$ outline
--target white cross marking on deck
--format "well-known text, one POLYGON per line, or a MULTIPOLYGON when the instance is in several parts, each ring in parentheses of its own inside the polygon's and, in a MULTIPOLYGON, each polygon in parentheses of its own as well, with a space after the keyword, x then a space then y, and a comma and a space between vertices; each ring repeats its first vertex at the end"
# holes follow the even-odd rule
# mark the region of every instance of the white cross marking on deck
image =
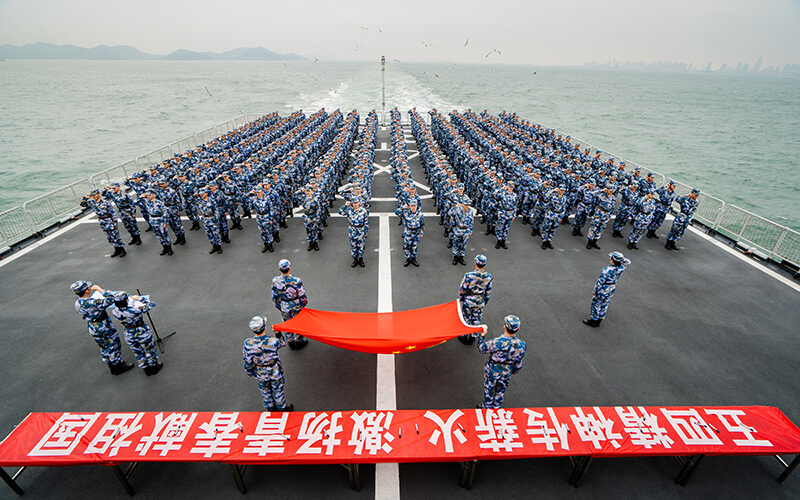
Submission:
MULTIPOLYGON (((392 293, 389 214, 380 215, 379 236, 378 277, 378 313, 393 312, 392 293)), ((377 379, 376 410, 396 410, 395 362, 393 354, 377 354, 377 379)), ((376 463, 375 494, 376 500, 399 499, 399 468, 397 463, 376 463)))

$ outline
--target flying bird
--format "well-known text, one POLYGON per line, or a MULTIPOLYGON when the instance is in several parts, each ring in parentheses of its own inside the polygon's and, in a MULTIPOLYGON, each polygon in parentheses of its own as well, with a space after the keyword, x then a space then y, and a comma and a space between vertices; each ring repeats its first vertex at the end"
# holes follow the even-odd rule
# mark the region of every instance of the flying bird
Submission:
POLYGON ((467 39, 466 40, 464 46, 465 47, 467 46, 469 42, 469 38, 467 39))
POLYGON ((318 58, 315 58, 313 62, 318 62, 318 58))
POLYGON ((382 35, 382 32, 383 34, 382 29, 378 29, 379 33, 381 33, 382 35))
POLYGON ((486 58, 490 57, 488 56, 495 52, 501 55, 502 55, 500 51, 494 48, 492 48, 492 50, 484 57, 486 58))
POLYGON ((436 79, 437 78, 440 78, 438 74, 435 74, 436 79))
POLYGON ((356 48, 355 47, 355 51, 357 51, 363 48, 363 47, 357 44, 354 44, 356 48))
POLYGON ((395 58, 394 61, 398 62, 398 63, 402 62, 400 60, 395 58))

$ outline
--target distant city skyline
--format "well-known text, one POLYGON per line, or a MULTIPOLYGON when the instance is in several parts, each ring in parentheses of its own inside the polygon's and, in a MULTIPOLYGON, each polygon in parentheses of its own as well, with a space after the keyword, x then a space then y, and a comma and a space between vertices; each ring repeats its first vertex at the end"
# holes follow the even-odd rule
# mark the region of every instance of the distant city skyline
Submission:
POLYGON ((703 0, 655 0, 648 2, 633 0, 580 1, 500 0, 492 5, 477 1, 407 0, 401 4, 388 4, 365 0, 352 0, 346 3, 315 0, 276 3, 245 0, 230 0, 223 5, 211 0, 178 0, 167 2, 151 0, 75 0, 68 2, 57 0, 0 0, 0 44, 22 45, 41 42, 92 48, 102 44, 131 46, 150 54, 167 55, 179 49, 201 52, 222 52, 241 47, 263 47, 281 54, 292 53, 325 61, 374 61, 385 55, 389 61, 418 62, 491 63, 581 66, 587 61, 683 61, 695 68, 705 67, 709 61, 735 67, 741 60, 751 66, 761 56, 763 68, 800 63, 800 3, 796 0, 703 0))

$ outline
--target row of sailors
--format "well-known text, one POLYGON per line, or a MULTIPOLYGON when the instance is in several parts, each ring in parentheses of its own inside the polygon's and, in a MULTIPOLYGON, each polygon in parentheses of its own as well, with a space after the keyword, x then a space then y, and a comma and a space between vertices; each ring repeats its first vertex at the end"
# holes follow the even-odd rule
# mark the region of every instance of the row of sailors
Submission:
POLYGON ((365 267, 364 258, 365 241, 369 231, 369 211, 374 171, 374 155, 377 138, 378 121, 377 114, 374 110, 367 115, 359 146, 354 156, 354 160, 346 183, 339 191, 346 201, 338 213, 348 218, 348 236, 350 244, 350 255, 353 260, 351 267, 365 267))
POLYGON ((391 176, 394 182, 395 195, 397 202, 397 208, 395 212, 399 217, 398 224, 403 226, 403 246, 405 261, 404 266, 419 266, 417 259, 418 249, 425 226, 425 219, 422 213, 421 200, 416 191, 416 186, 411 174, 405 137, 401 123, 401 113, 395 108, 390 111, 390 158, 391 176))
MULTIPOLYGON (((167 226, 175 232, 177 245, 185 243, 185 235, 180 219, 180 209, 184 210, 192 223, 191 230, 198 230, 200 221, 207 221, 206 232, 212 245, 212 252, 222 253, 221 242, 229 242, 227 216, 233 220, 233 227, 241 229, 240 207, 245 216, 250 216, 250 197, 257 185, 253 179, 263 171, 264 163, 258 163, 256 169, 248 160, 215 177, 222 165, 227 165, 230 154, 227 149, 223 149, 218 139, 176 159, 168 160, 146 172, 135 174, 125 182, 137 194, 136 199, 124 192, 118 184, 105 189, 102 196, 117 205, 123 224, 132 236, 131 244, 141 244, 140 233, 135 221, 135 211, 138 206, 148 224, 148 230, 154 230, 163 248, 162 255, 172 255, 171 242, 167 233, 167 226), (169 179, 163 176, 157 178, 158 172, 166 174, 177 174, 169 179), (208 188, 205 202, 201 192, 201 188, 208 188), (213 210, 209 209, 208 195, 214 205, 213 210), (204 158, 202 164, 195 161, 204 158)), ((260 125, 244 128, 248 133, 284 138, 294 132, 297 137, 289 143, 296 144, 304 138, 300 145, 287 156, 288 160, 273 170, 266 186, 272 196, 280 200, 278 214, 291 214, 294 184, 300 169, 289 170, 295 160, 323 149, 317 143, 322 142, 334 132, 337 117, 341 122, 341 113, 337 111, 329 117, 324 109, 306 120, 300 111, 285 119, 261 120, 260 125), (289 134, 280 135, 288 130, 289 134)), ((117 229, 112 207, 103 201, 99 192, 90 194, 81 204, 92 208, 100 220, 100 225, 115 250, 113 256, 124 256, 125 250, 117 229)), ((226 144, 234 144, 232 137, 244 138, 245 131, 238 134, 228 133, 226 144)), ((269 239, 280 241, 275 224, 274 236, 269 239)), ((280 215, 278 224, 285 226, 284 215, 280 215)), ((235 148, 236 158, 243 158, 235 148)), ((298 164, 307 164, 301 160, 298 164)))

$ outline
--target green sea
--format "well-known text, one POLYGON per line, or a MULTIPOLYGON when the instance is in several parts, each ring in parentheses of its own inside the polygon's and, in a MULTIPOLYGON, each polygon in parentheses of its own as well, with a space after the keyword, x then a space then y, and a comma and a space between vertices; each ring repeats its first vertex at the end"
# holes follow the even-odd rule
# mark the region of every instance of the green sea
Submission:
MULTIPOLYGON (((547 67, 490 65, 418 64, 386 63, 386 108, 448 111, 468 108, 496 113, 506 110, 586 142, 796 230, 800 230, 800 78, 728 75, 709 73, 651 73, 547 67)), ((10 60, 0 63, 0 212, 25 201, 243 114, 288 113, 298 109, 358 109, 362 116, 372 109, 381 110, 381 75, 379 63, 95 61, 40 61, 10 60)))

